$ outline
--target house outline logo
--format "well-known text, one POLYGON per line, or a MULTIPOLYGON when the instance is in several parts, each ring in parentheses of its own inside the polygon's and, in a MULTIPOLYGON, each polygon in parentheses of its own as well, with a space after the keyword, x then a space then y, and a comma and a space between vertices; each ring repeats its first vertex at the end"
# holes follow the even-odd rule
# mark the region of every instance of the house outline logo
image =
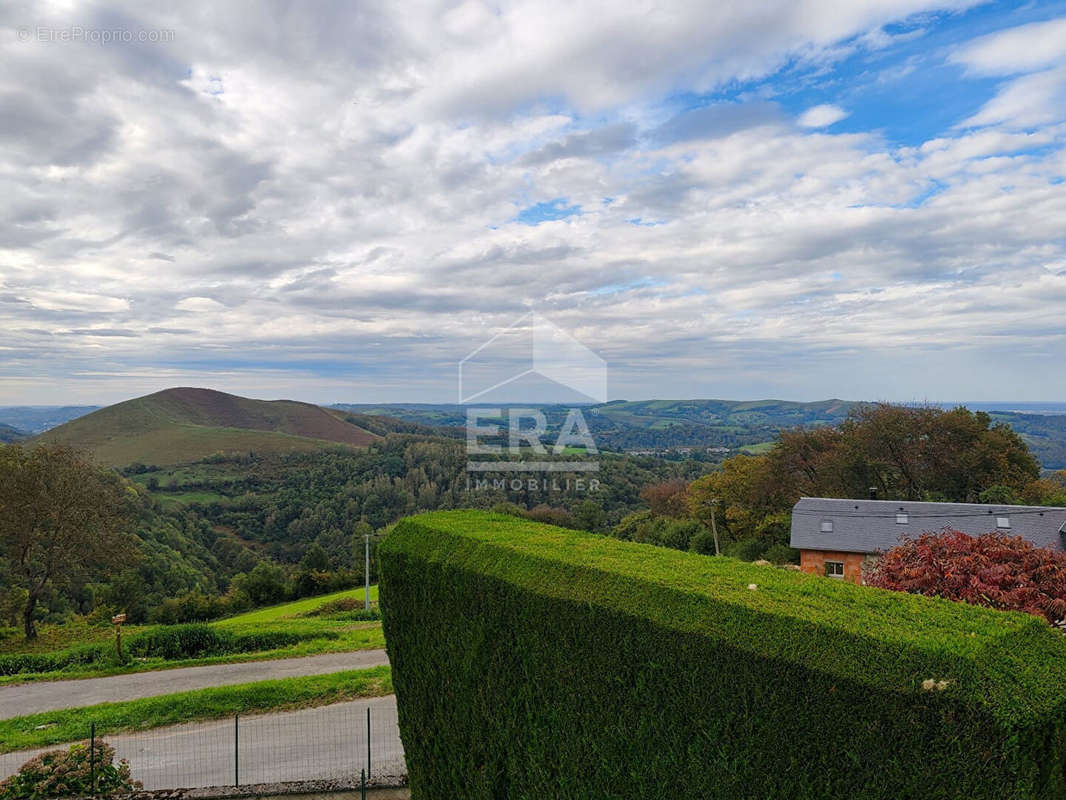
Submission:
POLYGON ((458 363, 458 403, 463 405, 472 403, 488 394, 529 376, 540 376, 569 389, 597 403, 607 402, 607 365, 606 361, 563 329, 536 311, 529 311, 469 353, 458 363), (523 343, 523 348, 528 350, 513 373, 493 382, 479 379, 472 373, 484 354, 485 362, 493 360, 493 347, 507 336, 514 336, 528 335, 529 343, 523 343))

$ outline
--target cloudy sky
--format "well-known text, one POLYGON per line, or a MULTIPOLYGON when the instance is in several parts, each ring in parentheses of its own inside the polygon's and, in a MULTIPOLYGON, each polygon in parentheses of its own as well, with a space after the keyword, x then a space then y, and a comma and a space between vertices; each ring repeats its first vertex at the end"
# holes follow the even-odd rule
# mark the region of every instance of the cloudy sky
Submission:
POLYGON ((533 308, 607 359, 610 397, 952 400, 1052 400, 1066 395, 1066 2, 980 4, 963 0, 870 0, 738 3, 432 2, 0 3, 0 404, 109 402, 175 385, 202 385, 251 395, 322 401, 454 401, 457 361, 533 308))

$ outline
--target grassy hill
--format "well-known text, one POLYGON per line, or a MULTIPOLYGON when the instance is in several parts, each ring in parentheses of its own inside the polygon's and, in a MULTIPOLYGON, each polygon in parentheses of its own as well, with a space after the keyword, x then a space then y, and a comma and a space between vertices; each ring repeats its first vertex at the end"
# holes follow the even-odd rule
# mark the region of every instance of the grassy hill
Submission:
POLYGON ((137 462, 162 465, 189 463, 217 453, 254 452, 270 453, 312 451, 340 445, 365 446, 378 439, 378 435, 355 425, 316 405, 288 400, 265 401, 245 398, 203 388, 174 388, 109 406, 56 427, 37 437, 36 441, 62 442, 92 451, 100 462, 117 466, 137 462))

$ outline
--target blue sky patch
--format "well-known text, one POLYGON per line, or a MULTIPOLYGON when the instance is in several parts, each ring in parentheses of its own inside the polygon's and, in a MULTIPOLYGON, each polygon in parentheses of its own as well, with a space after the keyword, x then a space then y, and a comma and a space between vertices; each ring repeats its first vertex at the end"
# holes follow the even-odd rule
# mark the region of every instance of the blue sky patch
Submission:
POLYGON ((544 222, 561 220, 576 215, 581 215, 582 211, 579 205, 568 205, 568 199, 561 197, 548 201, 540 202, 520 210, 514 220, 520 223, 531 226, 535 226, 544 222))

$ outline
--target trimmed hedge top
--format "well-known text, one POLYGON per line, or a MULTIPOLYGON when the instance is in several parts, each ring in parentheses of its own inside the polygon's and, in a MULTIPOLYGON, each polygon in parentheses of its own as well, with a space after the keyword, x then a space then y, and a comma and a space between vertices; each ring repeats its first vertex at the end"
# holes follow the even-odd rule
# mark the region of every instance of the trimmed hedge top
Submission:
POLYGON ((571 531, 499 514, 465 511, 428 513, 403 520, 383 542, 382 549, 492 577, 546 596, 574 600, 654 621, 657 625, 727 641, 733 647, 879 689, 908 693, 928 692, 931 680, 955 700, 987 712, 1002 723, 1025 725, 1066 706, 1066 639, 1040 619, 1020 613, 995 611, 942 600, 870 588, 722 557, 710 557, 571 531))

